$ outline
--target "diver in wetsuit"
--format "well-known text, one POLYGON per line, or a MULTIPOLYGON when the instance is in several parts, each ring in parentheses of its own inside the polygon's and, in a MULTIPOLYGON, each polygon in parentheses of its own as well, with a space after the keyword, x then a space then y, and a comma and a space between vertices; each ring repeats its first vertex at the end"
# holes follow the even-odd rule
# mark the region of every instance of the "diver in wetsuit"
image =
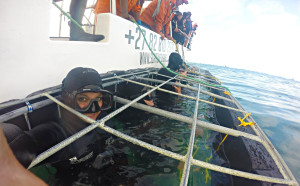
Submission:
MULTIPOLYGON (((179 72, 181 68, 185 68, 183 66, 183 61, 181 57, 178 53, 172 52, 169 57, 169 62, 167 67, 171 70, 175 72, 179 72)), ((169 85, 167 84, 161 87, 164 89, 168 89, 166 90, 174 91, 178 93, 181 93, 181 87, 180 87, 173 85, 169 85)), ((171 77, 175 77, 177 75, 170 72, 166 69, 165 68, 161 68, 158 72, 158 74, 160 74, 171 77)), ((169 79, 169 78, 157 75, 157 79, 165 81, 169 79)), ((176 80, 175 79, 170 82, 176 82, 176 80)))
MULTIPOLYGON (((11 132, 11 126, 8 124, 2 124, 3 130, 14 153, 17 158, 24 167, 28 167, 34 158, 39 154, 88 126, 89 124, 83 121, 76 116, 61 108, 61 118, 59 122, 49 122, 40 124, 29 131, 15 130, 13 136, 11 132)), ((71 70, 63 81, 62 86, 62 100, 65 104, 78 111, 95 120, 100 119, 107 115, 106 111, 112 107, 113 94, 103 89, 101 78, 97 71, 93 69, 80 67, 71 70)), ((43 163, 54 163, 63 161, 70 165, 79 164, 86 161, 92 161, 99 154, 103 153, 105 150, 105 141, 112 135, 98 128, 97 128, 69 145, 44 161, 43 163)), ((112 121, 107 121, 105 125, 112 127, 113 125, 112 121)))

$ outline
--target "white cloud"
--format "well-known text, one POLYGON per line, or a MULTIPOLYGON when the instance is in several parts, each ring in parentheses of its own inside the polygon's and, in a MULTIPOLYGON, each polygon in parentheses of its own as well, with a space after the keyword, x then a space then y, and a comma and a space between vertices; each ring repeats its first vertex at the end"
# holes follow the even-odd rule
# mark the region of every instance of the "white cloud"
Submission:
POLYGON ((232 0, 228 1, 212 0, 214 1, 196 1, 187 8, 193 13, 192 19, 199 23, 198 35, 193 40, 192 52, 187 55, 191 61, 219 65, 224 65, 239 68, 253 70, 300 80, 300 75, 297 70, 300 62, 300 29, 299 16, 287 12, 282 4, 276 1, 268 0, 253 1, 250 3, 246 4, 241 1, 232 0))

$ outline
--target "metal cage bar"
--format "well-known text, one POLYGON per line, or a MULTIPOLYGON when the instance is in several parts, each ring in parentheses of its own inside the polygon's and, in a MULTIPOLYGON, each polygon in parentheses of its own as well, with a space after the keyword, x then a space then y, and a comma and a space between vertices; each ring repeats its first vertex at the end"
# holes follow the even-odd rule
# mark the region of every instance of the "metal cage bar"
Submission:
MULTIPOLYGON (((211 86, 201 83, 194 81, 190 79, 186 79, 180 76, 181 77, 176 78, 176 80, 182 80, 192 83, 200 84, 202 86, 209 88, 219 90, 224 91, 226 90, 220 87, 215 87, 211 86)), ((172 78, 172 77, 166 75, 160 74, 156 72, 157 73, 153 73, 151 74, 155 74, 163 77, 172 78)))
MULTIPOLYGON (((247 113, 246 111, 230 107, 216 103, 208 101, 201 99, 199 99, 199 101, 205 103, 220 107, 221 107, 232 110, 243 113, 247 113)), ((161 88, 158 88, 157 90, 165 92, 176 95, 183 97, 184 97, 195 100, 197 99, 194 97, 193 97, 179 93, 178 93, 161 88)), ((116 78, 126 81, 143 86, 150 87, 148 88, 152 88, 155 87, 147 84, 146 84, 130 80, 125 78, 121 78, 117 76, 115 76, 116 78)), ((139 78, 142 79, 146 79, 144 78, 139 78)))
MULTIPOLYGON (((8 102, 6 103, 1 103, 0 105, 0 109, 4 109, 4 108, 12 106, 17 104, 24 103, 27 101, 30 101, 44 96, 41 94, 37 94, 39 95, 36 95, 22 99, 8 102)), ((140 74, 138 75, 145 73, 145 74, 149 74, 151 71, 146 70, 146 71, 139 72, 127 74, 121 75, 118 77, 123 77, 135 75, 140 74)), ((55 90, 47 91, 48 94, 54 94, 59 92, 60 90, 61 92, 61 85, 56 86, 52 87, 55 90)), ((113 79, 115 79, 115 77, 109 77, 107 78, 103 78, 102 81, 107 81, 113 79)), ((110 85, 112 84, 106 83, 104 83, 103 86, 105 87, 110 85)))
MULTIPOLYGON (((225 97, 212 93, 202 90, 200 90, 200 93, 208 95, 212 97, 214 97, 220 99, 227 100, 225 101, 234 102, 230 99, 225 97)), ((186 85, 179 83, 169 82, 168 84, 177 86, 185 88, 196 91, 198 91, 198 89, 197 88, 186 85)), ((157 82, 155 83, 160 83, 164 82, 161 80, 157 80, 156 78, 156 80, 148 78, 139 78, 146 81, 157 82)))
POLYGON ((199 83, 198 88, 197 99, 195 105, 193 121, 192 127, 189 144, 188 149, 188 153, 187 151, 185 163, 183 171, 180 185, 182 186, 186 186, 188 183, 190 169, 191 165, 191 161, 193 160, 193 150, 195 138, 196 127, 198 112, 198 107, 200 92, 200 85, 199 83))

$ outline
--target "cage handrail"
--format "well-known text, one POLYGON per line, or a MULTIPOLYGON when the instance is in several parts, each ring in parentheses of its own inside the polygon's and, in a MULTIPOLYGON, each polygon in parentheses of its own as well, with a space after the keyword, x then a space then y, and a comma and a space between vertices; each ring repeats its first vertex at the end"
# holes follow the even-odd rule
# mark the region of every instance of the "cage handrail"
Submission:
MULTIPOLYGON (((207 87, 209 88, 219 90, 224 91, 227 90, 219 87, 214 87, 204 84, 194 81, 190 79, 186 79, 182 77, 177 77, 176 80, 182 80, 193 83, 201 84, 201 86, 207 87)), ((150 74, 154 74, 164 77, 171 78, 171 76, 164 75, 157 72, 153 72, 150 74)))
MULTIPOLYGON (((216 103, 208 101, 201 99, 199 99, 199 101, 205 103, 220 107, 225 108, 231 110, 232 110, 243 113, 247 113, 246 111, 238 109, 231 107, 216 103)), ((195 97, 187 96, 189 95, 184 95, 184 94, 171 91, 170 91, 162 88, 158 88, 157 90, 165 92, 176 95, 187 98, 195 100, 197 99, 195 97)), ((125 78, 121 78, 117 76, 115 76, 116 78, 130 82, 136 84, 147 87, 151 88, 155 87, 154 86, 138 82, 130 80, 125 78)), ((144 78, 139 78, 142 79, 144 78)))
MULTIPOLYGON (((66 105, 50 95, 46 93, 42 94, 47 97, 49 97, 48 98, 61 106, 72 113, 78 116, 85 121, 93 124, 87 127, 54 146, 37 156, 31 163, 28 168, 28 169, 36 165, 47 158, 68 145, 81 137, 91 131, 98 127, 102 128, 103 129, 105 125, 104 124, 105 122, 129 107, 134 103, 138 101, 146 96, 173 79, 173 78, 168 80, 156 87, 150 90, 133 100, 129 103, 114 111, 106 116, 100 120, 96 122, 92 119, 80 113, 66 105)), ((112 130, 114 129, 109 128, 112 130)))
MULTIPOLYGON (((29 112, 27 106, 25 106, 9 112, 8 112, 4 114, 0 115, 0 122, 4 122, 19 116, 23 114, 25 114, 29 112)), ((30 101, 34 99, 39 98, 44 96, 43 93, 39 93, 39 94, 21 100, 17 100, 11 103, 10 101, 8 106, 16 105, 15 104, 25 103, 26 101, 30 101)), ((48 99, 35 103, 33 103, 32 106, 33 110, 39 109, 51 104, 53 101, 48 99)), ((124 82, 124 80, 115 80, 115 81, 103 83, 103 86, 104 88, 108 86, 117 84, 121 82, 124 82)), ((51 94, 58 93, 60 90, 61 92, 61 85, 59 85, 57 89, 46 92, 45 93, 51 94)), ((147 76, 147 74, 141 75, 140 73, 139 77, 147 76)), ((133 76, 131 77, 127 77, 130 79, 136 78, 133 76)), ((110 79, 114 79, 116 78, 112 78, 110 79)), ((128 75, 129 74, 125 75, 128 76, 128 75)), ((2 109, 1 106, 0 109, 2 109)), ((7 106, 5 108, 4 106, 5 109, 7 106)))
MULTIPOLYGON (((200 90, 200 93, 202 93, 210 96, 216 98, 225 100, 230 102, 234 102, 230 99, 213 93, 207 92, 209 91, 200 90)), ((185 88, 196 91, 198 91, 198 89, 194 87, 189 86, 179 83, 169 82, 168 84, 177 86, 185 88)), ((140 79, 153 82, 161 83, 163 81, 161 80, 146 78, 140 78, 140 79)))
MULTIPOLYGON (((16 100, 3 103, 0 103, 0 109, 3 109, 17 104, 24 103, 27 101, 30 101, 44 96, 42 94, 38 94, 33 96, 32 96, 21 99, 16 100)), ((133 73, 121 75, 118 77, 123 77, 135 75, 140 74, 153 72, 151 70, 147 70, 145 71, 144 71, 133 73)), ((47 91, 47 93, 51 94, 58 93, 60 90, 61 92, 61 84, 53 87, 51 87, 55 90, 47 91)), ((109 77, 107 78, 103 78, 102 81, 108 81, 106 80, 116 79, 113 77, 109 77)))
POLYGON ((186 158, 184 168, 182 174, 181 181, 180 185, 183 186, 187 186, 189 177, 190 169, 191 165, 191 161, 193 160, 192 154, 193 156, 193 150, 195 138, 196 127, 198 112, 198 106, 200 94, 200 85, 199 83, 198 88, 197 99, 195 103, 194 115, 193 120, 192 128, 191 132, 190 139, 188 147, 188 153, 187 151, 186 158))

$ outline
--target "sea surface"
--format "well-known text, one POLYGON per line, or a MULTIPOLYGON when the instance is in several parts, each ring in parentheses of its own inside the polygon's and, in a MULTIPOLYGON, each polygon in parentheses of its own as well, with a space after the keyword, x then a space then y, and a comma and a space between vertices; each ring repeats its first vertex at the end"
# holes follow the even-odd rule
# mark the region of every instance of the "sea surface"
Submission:
POLYGON ((209 65, 205 64, 191 64, 193 65, 210 71, 215 76, 222 81, 224 86, 228 87, 232 93, 246 110, 251 113, 254 119, 262 129, 281 155, 296 178, 299 184, 300 182, 300 104, 300 82, 293 80, 280 77, 257 72, 220 66, 209 65))

